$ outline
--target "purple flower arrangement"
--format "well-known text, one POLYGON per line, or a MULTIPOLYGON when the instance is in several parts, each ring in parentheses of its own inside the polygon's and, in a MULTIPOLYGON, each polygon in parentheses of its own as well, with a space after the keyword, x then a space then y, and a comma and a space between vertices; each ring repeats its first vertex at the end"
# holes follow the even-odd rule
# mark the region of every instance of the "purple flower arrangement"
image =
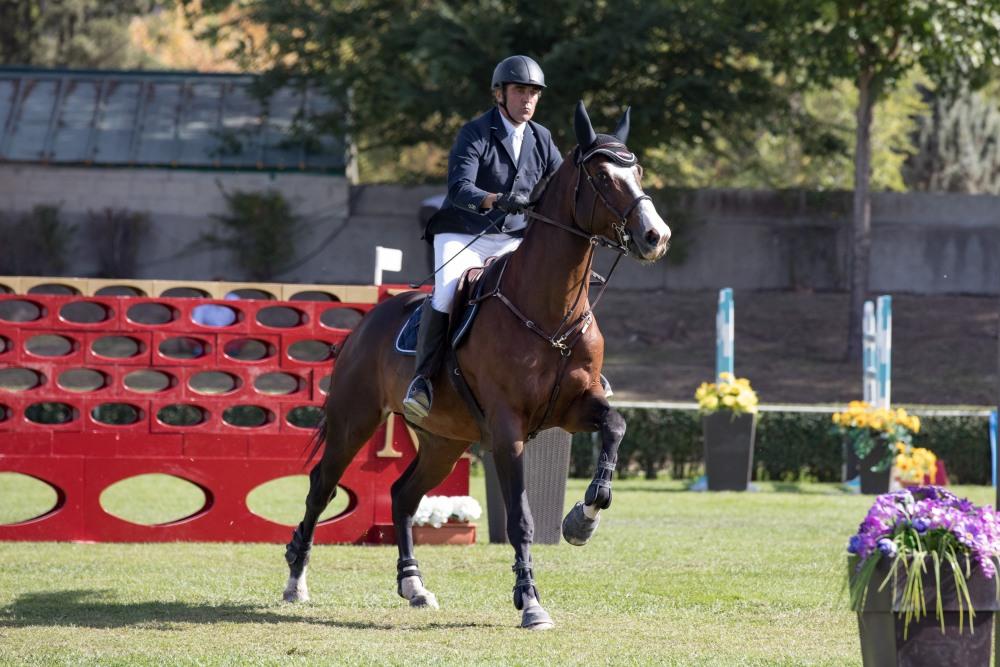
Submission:
MULTIPOLYGON (((850 538, 847 550, 858 557, 859 564, 851 585, 852 608, 860 609, 876 566, 883 558, 889 561, 890 572, 879 587, 881 591, 898 572, 905 580, 903 596, 907 627, 911 618, 921 611, 926 612, 920 579, 930 566, 940 587, 942 565, 953 572, 960 598, 968 599, 966 582, 976 566, 986 578, 994 578, 1000 551, 1000 518, 991 506, 980 507, 938 486, 916 486, 878 496, 855 535, 850 538)), ((944 623, 939 594, 937 616, 944 623)), ((973 613, 970 607, 970 627, 973 613)))

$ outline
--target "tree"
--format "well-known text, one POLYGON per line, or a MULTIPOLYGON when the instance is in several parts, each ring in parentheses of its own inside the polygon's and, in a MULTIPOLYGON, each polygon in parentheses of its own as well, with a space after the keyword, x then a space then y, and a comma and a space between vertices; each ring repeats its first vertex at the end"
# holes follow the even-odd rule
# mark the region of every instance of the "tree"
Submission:
POLYGON ((826 85, 842 77, 853 81, 858 93, 855 115, 854 190, 852 213, 852 250, 850 254, 850 304, 847 355, 852 360, 860 359, 862 306, 868 295, 871 239, 870 187, 871 161, 871 132, 874 105, 908 73, 921 66, 936 81, 965 81, 974 86, 983 82, 983 74, 990 65, 997 64, 1000 45, 1000 0, 789 0, 789 13, 798 17, 800 27, 784 34, 788 50, 784 61, 810 85, 826 85))
POLYGON ((972 194, 1000 194, 1000 110, 995 100, 982 93, 961 89, 954 93, 945 93, 935 96, 931 114, 919 117, 916 145, 918 151, 908 162, 906 174, 908 184, 915 190, 960 192, 972 194))
MULTIPOLYGON (((770 77, 771 24, 785 20, 778 0, 686 0, 646 2, 639 0, 596 0, 431 2, 427 0, 316 3, 308 0, 244 0, 240 17, 220 20, 208 36, 216 38, 243 32, 248 23, 266 26, 266 41, 242 40, 240 53, 248 63, 272 62, 268 78, 276 83, 295 78, 319 85, 340 109, 317 120, 317 130, 349 133, 362 153, 387 148, 395 153, 422 143, 447 149, 461 124, 490 105, 489 83, 495 63, 510 53, 525 53, 540 60, 548 82, 538 118, 551 129, 563 150, 572 145, 571 110, 577 98, 585 98, 597 127, 610 127, 627 103, 633 106, 631 146, 639 150, 654 146, 676 149, 723 135, 736 142, 785 102, 770 77)), ((213 12, 231 8, 230 0, 187 0, 213 12)))
MULTIPOLYGON (((683 151, 670 151, 656 148, 646 151, 643 162, 646 172, 655 175, 648 181, 653 185, 693 188, 713 188, 851 190, 853 181, 853 118, 858 97, 852 81, 838 80, 830 85, 789 94, 789 106, 785 113, 786 121, 773 130, 773 122, 757 129, 752 141, 734 144, 722 135, 710 145, 699 143, 683 151)), ((873 189, 901 191, 908 189, 903 173, 906 160, 914 153, 913 138, 928 107, 918 87, 927 77, 915 72, 875 106, 872 130, 872 165, 871 184, 873 189)))
POLYGON ((174 4, 173 0, 120 0, 113 2, 98 0, 19 0, 0 3, 0 65, 27 65, 57 67, 100 67, 104 68, 133 66, 142 61, 130 46, 128 25, 131 18, 148 13, 158 6, 174 4))

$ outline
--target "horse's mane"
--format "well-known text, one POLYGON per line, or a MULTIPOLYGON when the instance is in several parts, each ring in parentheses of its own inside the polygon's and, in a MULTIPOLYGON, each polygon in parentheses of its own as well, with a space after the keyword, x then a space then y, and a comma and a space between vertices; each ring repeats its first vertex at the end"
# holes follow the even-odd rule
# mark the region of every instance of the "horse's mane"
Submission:
POLYGON ((574 147, 572 151, 564 156, 563 162, 559 168, 540 180, 533 189, 529 197, 530 207, 537 208, 543 203, 549 183, 562 171, 566 168, 568 162, 572 161, 578 150, 574 147))

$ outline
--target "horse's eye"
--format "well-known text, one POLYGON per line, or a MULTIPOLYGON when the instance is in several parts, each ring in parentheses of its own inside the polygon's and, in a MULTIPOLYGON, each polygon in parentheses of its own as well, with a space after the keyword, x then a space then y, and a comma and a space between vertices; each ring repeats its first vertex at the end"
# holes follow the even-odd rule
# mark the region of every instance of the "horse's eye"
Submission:
POLYGON ((602 182, 607 182, 610 178, 608 173, 601 171, 603 172, 599 172, 598 177, 602 182))

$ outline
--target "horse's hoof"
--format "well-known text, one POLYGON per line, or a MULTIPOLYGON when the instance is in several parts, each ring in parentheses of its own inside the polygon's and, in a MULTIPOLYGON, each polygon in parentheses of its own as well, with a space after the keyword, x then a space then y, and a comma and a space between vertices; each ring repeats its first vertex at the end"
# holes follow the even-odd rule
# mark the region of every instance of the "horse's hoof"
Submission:
POLYGON ((554 623, 548 613, 539 605, 535 605, 523 611, 522 618, 521 627, 525 629, 534 630, 546 630, 554 628, 554 623))
POLYGON ((434 594, 428 591, 424 591, 413 596, 409 601, 410 606, 414 608, 431 609, 439 609, 439 605, 434 594))
POLYGON ((283 600, 288 603, 307 602, 310 600, 308 590, 304 587, 294 586, 290 584, 283 592, 283 600))
POLYGON ((584 504, 581 502, 577 502, 565 517, 562 523, 562 533, 565 540, 572 545, 581 546, 586 544, 595 532, 600 522, 600 516, 599 514, 593 519, 588 518, 584 512, 584 504))

